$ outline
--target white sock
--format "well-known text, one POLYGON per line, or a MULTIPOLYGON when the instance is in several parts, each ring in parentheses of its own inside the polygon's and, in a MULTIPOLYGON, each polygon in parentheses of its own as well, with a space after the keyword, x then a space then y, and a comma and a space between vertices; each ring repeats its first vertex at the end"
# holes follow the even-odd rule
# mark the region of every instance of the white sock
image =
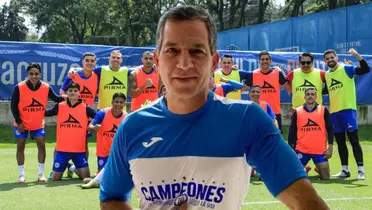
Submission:
POLYGON ((365 173, 364 172, 364 166, 358 166, 358 171, 365 173))
POLYGON ((75 165, 72 165, 69 169, 70 172, 75 172, 76 168, 75 165))
POLYGON ((39 170, 38 174, 44 174, 44 163, 39 163, 39 170))
POLYGON ((97 183, 100 183, 102 180, 104 173, 104 168, 102 168, 102 169, 99 173, 94 179, 97 183))
POLYGON ((22 174, 24 177, 25 174, 24 169, 24 165, 18 165, 20 177, 22 174))
POLYGON ((342 165, 342 170, 347 171, 345 172, 349 172, 348 165, 342 165))

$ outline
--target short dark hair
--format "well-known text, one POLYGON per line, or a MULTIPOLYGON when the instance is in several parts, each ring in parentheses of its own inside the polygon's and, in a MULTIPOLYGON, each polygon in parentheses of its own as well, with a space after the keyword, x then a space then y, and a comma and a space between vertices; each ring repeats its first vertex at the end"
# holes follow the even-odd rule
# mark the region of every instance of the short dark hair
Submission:
POLYGON ((156 47, 158 51, 160 51, 163 43, 163 33, 165 24, 169 20, 177 21, 198 20, 205 22, 208 31, 208 35, 211 54, 214 54, 217 50, 217 31, 215 25, 211 16, 208 12, 201 7, 198 6, 182 5, 181 6, 177 6, 171 9, 161 16, 158 23, 156 34, 156 47))
POLYGON ((336 51, 332 49, 329 49, 325 51, 323 55, 323 57, 324 59, 326 55, 332 53, 336 56, 336 51))
POLYGON ((229 58, 233 60, 233 56, 229 54, 225 54, 221 57, 221 61, 223 58, 229 58))
POLYGON ((254 84, 250 86, 250 89, 254 88, 258 88, 261 89, 261 88, 258 84, 254 84))
POLYGON ((123 93, 119 92, 115 93, 114 93, 112 97, 112 101, 116 100, 114 99, 118 97, 124 99, 124 101, 126 101, 126 97, 123 93))
POLYGON ((74 82, 70 82, 67 86, 66 92, 67 91, 70 89, 77 88, 79 91, 80 89, 80 85, 79 84, 74 82))
POLYGON ((92 52, 86 52, 85 54, 84 52, 83 59, 88 56, 92 56, 96 58, 96 55, 92 52))
POLYGON ((314 56, 309 52, 307 52, 303 53, 303 54, 299 56, 299 61, 301 62, 302 57, 310 57, 311 58, 311 62, 315 61, 314 60, 314 56))
POLYGON ((310 87, 312 88, 307 88, 304 93, 306 94, 308 91, 313 90, 316 92, 317 92, 316 88, 310 87))
POLYGON ((160 91, 160 94, 163 90, 164 89, 166 88, 164 84, 161 86, 159 93, 160 91))
POLYGON ((38 69, 41 74, 41 66, 37 63, 32 63, 30 64, 29 64, 27 68, 27 72, 31 71, 29 70, 33 68, 34 68, 38 69))
POLYGON ((268 56, 271 61, 271 56, 267 50, 263 50, 265 51, 261 51, 259 54, 259 61, 261 58, 261 56, 266 55, 268 56))
POLYGON ((145 51, 142 55, 142 57, 146 55, 152 55, 153 57, 153 52, 149 51, 145 51))

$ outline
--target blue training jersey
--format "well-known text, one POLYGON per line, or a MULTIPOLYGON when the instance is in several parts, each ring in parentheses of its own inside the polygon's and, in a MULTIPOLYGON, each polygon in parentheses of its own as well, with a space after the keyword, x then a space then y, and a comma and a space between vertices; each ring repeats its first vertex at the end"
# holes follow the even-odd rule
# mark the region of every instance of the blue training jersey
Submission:
POLYGON ((213 209, 217 210, 240 209, 248 190, 251 169, 249 165, 254 166, 261 176, 268 189, 275 197, 296 180, 307 176, 300 162, 292 150, 285 142, 270 118, 261 107, 249 101, 233 100, 221 97, 210 92, 206 103, 198 110, 192 113, 184 115, 172 114, 167 107, 163 96, 151 105, 130 114, 125 118, 117 130, 101 184, 100 201, 119 200, 128 201, 133 187, 137 190, 140 200, 140 209, 173 209, 173 200, 184 193, 188 196, 188 209, 213 209))

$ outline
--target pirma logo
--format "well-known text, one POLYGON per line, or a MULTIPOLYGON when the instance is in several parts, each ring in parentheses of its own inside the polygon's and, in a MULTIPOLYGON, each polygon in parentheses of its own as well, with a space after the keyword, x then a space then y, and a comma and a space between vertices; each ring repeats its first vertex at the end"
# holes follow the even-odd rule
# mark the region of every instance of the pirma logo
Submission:
POLYGON ((126 89, 125 85, 120 80, 115 77, 113 77, 113 79, 111 83, 105 85, 104 88, 105 89, 114 89, 112 90, 121 89, 126 89))
POLYGON ((302 125, 301 131, 309 132, 313 131, 317 131, 321 130, 320 126, 315 122, 309 118, 308 117, 308 121, 303 127, 302 125))
POLYGON ((82 127, 79 121, 70 114, 69 113, 69 118, 67 120, 60 124, 60 128, 82 128, 82 127))
POLYGON ((30 112, 38 112, 43 111, 45 110, 43 105, 34 98, 32 98, 32 100, 31 104, 23 108, 23 111, 30 112))
POLYGON ((343 87, 343 83, 332 78, 331 80, 331 84, 328 89, 329 92, 339 89, 343 87))

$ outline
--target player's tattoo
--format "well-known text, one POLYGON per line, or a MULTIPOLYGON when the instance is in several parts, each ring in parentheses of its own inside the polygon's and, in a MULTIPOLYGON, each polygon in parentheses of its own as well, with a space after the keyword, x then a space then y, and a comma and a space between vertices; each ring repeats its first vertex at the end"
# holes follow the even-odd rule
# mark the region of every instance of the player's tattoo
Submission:
POLYGON ((137 89, 136 79, 136 75, 135 72, 131 72, 129 76, 129 90, 132 91, 137 89))

